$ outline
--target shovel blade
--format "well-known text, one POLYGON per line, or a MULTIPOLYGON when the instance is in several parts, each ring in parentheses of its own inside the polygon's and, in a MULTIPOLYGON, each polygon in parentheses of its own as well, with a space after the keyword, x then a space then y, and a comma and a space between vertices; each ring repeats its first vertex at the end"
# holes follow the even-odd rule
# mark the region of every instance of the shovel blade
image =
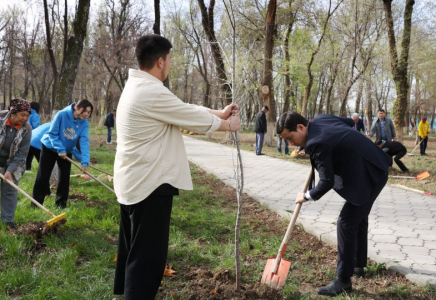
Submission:
POLYGON ((261 283, 268 285, 273 288, 278 289, 282 289, 286 281, 289 270, 291 265, 291 261, 283 259, 281 259, 279 266, 276 273, 273 273, 274 266, 276 258, 269 258, 267 262, 262 278, 261 283))
POLYGON ((416 179, 421 180, 425 179, 431 176, 430 175, 427 171, 426 171, 419 173, 416 177, 416 179))

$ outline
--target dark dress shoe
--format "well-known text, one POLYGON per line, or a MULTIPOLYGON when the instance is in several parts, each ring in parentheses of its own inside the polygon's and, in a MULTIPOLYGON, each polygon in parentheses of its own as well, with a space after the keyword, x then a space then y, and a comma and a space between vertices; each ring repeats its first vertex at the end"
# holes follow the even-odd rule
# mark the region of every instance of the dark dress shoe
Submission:
POLYGON ((261 156, 262 155, 266 155, 263 153, 259 153, 261 154, 257 154, 255 155, 261 156))
POLYGON ((351 279, 349 283, 344 283, 342 282, 337 278, 328 285, 319 289, 318 292, 319 295, 335 296, 340 294, 344 292, 351 292, 352 290, 352 286, 351 279))
POLYGON ((353 272, 353 276, 359 278, 360 278, 364 277, 365 273, 364 268, 362 267, 355 267, 353 272))

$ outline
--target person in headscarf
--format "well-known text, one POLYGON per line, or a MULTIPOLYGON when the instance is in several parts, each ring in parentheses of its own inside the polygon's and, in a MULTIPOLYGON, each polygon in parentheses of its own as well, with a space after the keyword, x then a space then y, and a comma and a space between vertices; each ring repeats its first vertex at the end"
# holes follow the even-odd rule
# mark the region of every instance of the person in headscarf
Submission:
MULTIPOLYGON (((6 180, 14 183, 17 185, 25 170, 26 159, 29 149, 32 129, 28 122, 31 110, 29 102, 23 99, 12 99, 10 102, 10 109, 6 110, 0 111, 0 171, 6 180)), ((8 183, 1 179, 1 221, 7 225, 10 229, 15 229, 14 218, 17 205, 17 190, 8 183)))
POLYGON ((429 122, 428 122, 426 117, 423 117, 418 127, 420 140, 420 152, 421 156, 423 156, 427 155, 425 152, 427 147, 428 137, 428 136, 430 132, 430 127, 429 122))

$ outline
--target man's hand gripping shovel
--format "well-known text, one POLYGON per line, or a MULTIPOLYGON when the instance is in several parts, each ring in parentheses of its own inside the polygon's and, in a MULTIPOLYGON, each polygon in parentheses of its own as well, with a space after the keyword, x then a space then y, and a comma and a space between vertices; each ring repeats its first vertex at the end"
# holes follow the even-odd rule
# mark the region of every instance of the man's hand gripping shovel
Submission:
MULTIPOLYGON (((291 233, 295 226, 296 220, 298 216, 302 204, 298 203, 296 206, 290 222, 287 229, 286 233, 280 246, 277 256, 274 258, 268 258, 264 272, 262 276, 261 283, 268 285, 273 288, 277 289, 281 289, 284 285, 291 265, 291 261, 282 258, 286 249, 291 233)), ((302 192, 305 193, 308 188, 312 173, 312 168, 311 168, 305 182, 302 192)))

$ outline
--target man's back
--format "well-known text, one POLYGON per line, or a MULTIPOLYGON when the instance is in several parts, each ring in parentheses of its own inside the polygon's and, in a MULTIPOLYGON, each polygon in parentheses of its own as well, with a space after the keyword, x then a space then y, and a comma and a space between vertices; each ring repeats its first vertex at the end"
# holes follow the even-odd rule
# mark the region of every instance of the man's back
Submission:
POLYGON ((366 199, 367 199, 372 187, 382 178, 383 174, 388 173, 388 167, 391 163, 391 158, 378 148, 367 138, 350 127, 355 123, 350 119, 337 117, 329 115, 319 115, 309 123, 308 136, 306 146, 306 152, 310 155, 311 159, 317 167, 320 174, 321 183, 317 187, 317 191, 313 190, 314 199, 318 199, 332 187, 343 197, 354 204, 359 205, 366 199))
POLYGON ((395 141, 387 141, 383 144, 382 148, 388 155, 393 156, 397 155, 399 152, 403 151, 407 151, 407 150, 404 145, 399 142, 395 141), (385 150, 386 149, 388 150, 385 150))

